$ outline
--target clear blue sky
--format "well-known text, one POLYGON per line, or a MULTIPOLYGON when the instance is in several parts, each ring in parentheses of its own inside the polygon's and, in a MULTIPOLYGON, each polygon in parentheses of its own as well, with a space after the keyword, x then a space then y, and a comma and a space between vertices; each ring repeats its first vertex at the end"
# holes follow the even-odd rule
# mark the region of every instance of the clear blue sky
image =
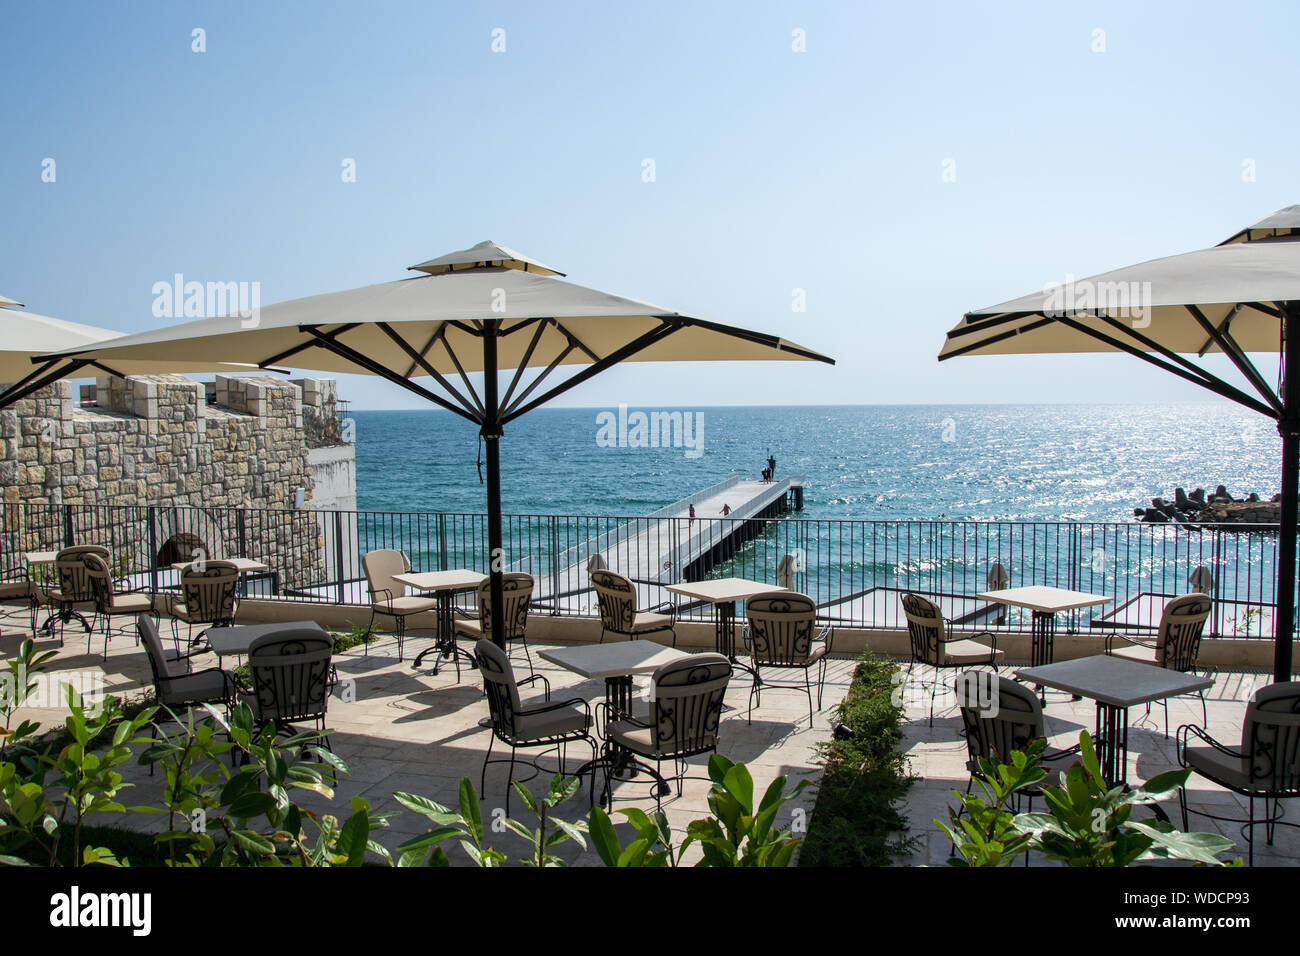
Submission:
MULTIPOLYGON (((1293 68, 1300 18, 1296 3, 577 4, 4 3, 0 8, 1 205, 5 219, 0 291, 42 313, 131 332, 155 326, 152 285, 182 272, 191 281, 260 281, 263 303, 398 278, 409 264, 491 237, 567 272, 574 281, 787 337, 837 357, 839 366, 644 366, 616 369, 565 397, 574 405, 1066 401, 1155 401, 1203 395, 1124 356, 934 360, 945 332, 968 309, 1002 301, 1060 280, 1210 244, 1300 197, 1300 140, 1293 68), (806 289, 807 312, 792 311, 792 289, 806 289), (206 53, 191 52, 193 29, 206 30, 206 53), (56 160, 56 182, 41 182, 43 159, 56 160), (340 180, 345 158, 356 160, 357 182, 340 180), (806 31, 806 53, 791 51, 794 29, 806 31), (492 52, 493 29, 505 29, 506 52, 492 52), (644 158, 655 160, 656 182, 641 181, 644 158), (956 182, 943 182, 944 160, 955 160, 956 182), (1254 160, 1257 181, 1242 182, 1245 159, 1254 160)), ((348 378, 342 390, 362 408, 409 407, 413 399, 387 383, 348 378)))

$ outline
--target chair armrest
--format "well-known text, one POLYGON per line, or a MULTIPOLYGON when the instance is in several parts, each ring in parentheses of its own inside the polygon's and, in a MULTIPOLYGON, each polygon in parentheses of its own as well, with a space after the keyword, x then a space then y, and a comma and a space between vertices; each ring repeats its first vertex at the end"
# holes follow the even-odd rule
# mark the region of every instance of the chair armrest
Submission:
POLYGON ((675 621, 676 607, 675 603, 671 601, 664 601, 653 606, 643 609, 641 613, 667 613, 672 620, 675 621))
POLYGON ((974 640, 978 638, 986 637, 990 639, 990 646, 991 652, 996 653, 998 636, 996 632, 990 631, 984 631, 967 634, 959 634, 955 635, 949 630, 949 638, 942 643, 949 643, 962 640, 974 640))
POLYGON ((1155 640, 1149 641, 1123 634, 1117 631, 1113 631, 1106 634, 1105 645, 1105 654, 1110 655, 1117 639, 1122 641, 1127 644, 1141 647, 1153 650, 1158 646, 1155 640))
POLYGON ((368 588, 368 592, 371 598, 372 607, 376 605, 382 604, 390 608, 393 598, 393 591, 387 588, 375 589, 368 588), (386 595, 382 600, 377 596, 386 595))
POLYGON ((516 681, 517 686, 531 684, 539 680, 543 682, 544 688, 545 699, 549 700, 551 691, 549 681, 544 675, 535 674, 526 678, 520 679, 516 681))
POLYGON ((515 713, 519 716, 528 716, 560 710, 569 707, 581 705, 590 718, 590 703, 583 698, 576 697, 562 701, 552 702, 540 707, 521 709, 515 713))
POLYGON ((832 653, 834 634, 834 625, 828 622, 820 625, 821 629, 816 638, 817 641, 825 641, 827 655, 832 653))
POLYGON ((1218 751, 1238 759, 1245 759, 1246 754, 1232 749, 1219 742, 1206 731, 1195 725, 1186 724, 1179 727, 1175 736, 1177 757, 1181 766, 1186 767, 1185 758, 1188 734, 1193 734, 1218 751))

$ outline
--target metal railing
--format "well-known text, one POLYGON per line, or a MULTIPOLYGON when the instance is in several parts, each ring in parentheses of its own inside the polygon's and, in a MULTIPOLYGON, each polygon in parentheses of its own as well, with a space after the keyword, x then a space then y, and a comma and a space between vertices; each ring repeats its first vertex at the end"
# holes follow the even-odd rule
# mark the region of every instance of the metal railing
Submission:
MULTIPOLYGON (((592 552, 636 582, 644 606, 673 598, 665 586, 704 577, 735 576, 776 583, 782 556, 794 556, 795 588, 816 598, 825 616, 847 625, 888 628, 905 627, 898 596, 908 589, 938 596, 947 615, 959 625, 1028 628, 1028 617, 974 596, 985 589, 994 563, 1008 570, 1011 586, 1046 584, 1107 596, 1111 604, 1062 615, 1063 627, 1080 629, 1102 623, 1112 613, 1139 627, 1156 624, 1163 597, 1188 592, 1191 572, 1204 565, 1214 577, 1215 612, 1208 631, 1222 637, 1271 637, 1277 534, 1270 531, 1137 523, 828 520, 748 515, 702 518, 520 514, 503 516, 506 565, 527 568, 536 577, 535 604, 540 613, 571 614, 594 613, 585 564, 592 552)), ((246 557, 262 561, 270 570, 245 582, 249 595, 320 603, 369 604, 360 557, 378 547, 404 550, 416 569, 487 568, 487 520, 482 514, 97 506, 0 503, 0 572, 12 573, 25 567, 25 553, 56 550, 70 543, 100 543, 110 548, 118 577, 159 591, 175 585, 173 563, 194 558, 246 557)), ((705 619, 709 608, 682 603, 680 613, 705 619)))

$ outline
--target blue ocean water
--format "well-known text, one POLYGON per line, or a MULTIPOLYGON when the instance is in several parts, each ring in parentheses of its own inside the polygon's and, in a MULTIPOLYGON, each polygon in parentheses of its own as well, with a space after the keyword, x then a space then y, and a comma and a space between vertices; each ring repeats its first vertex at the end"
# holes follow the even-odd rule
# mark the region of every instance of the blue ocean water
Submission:
MULTIPOLYGON (((680 410, 702 425, 698 452, 688 447, 610 447, 601 440, 601 413, 618 409, 538 409, 508 426, 502 442, 502 504, 506 513, 639 516, 735 473, 757 479, 769 452, 777 459, 777 477, 806 473, 806 518, 1132 521, 1132 509, 1156 495, 1172 497, 1174 486, 1212 488, 1221 482, 1238 496, 1254 491, 1267 498, 1279 489, 1280 439, 1268 420, 1228 403, 1162 405, 870 406, 712 407, 680 410)), ((475 427, 448 412, 436 410, 354 412, 359 507, 364 510, 482 513, 485 499, 476 464, 479 444, 475 427)))

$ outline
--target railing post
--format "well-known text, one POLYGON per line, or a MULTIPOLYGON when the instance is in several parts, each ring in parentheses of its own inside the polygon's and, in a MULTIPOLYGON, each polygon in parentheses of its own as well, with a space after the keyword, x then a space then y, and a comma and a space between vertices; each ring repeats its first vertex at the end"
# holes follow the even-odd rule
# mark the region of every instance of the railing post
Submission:
POLYGON ((344 565, 343 531, 342 524, 342 511, 333 511, 334 519, 335 555, 337 582, 336 603, 341 604, 347 603, 345 590, 346 580, 344 565))
POLYGON ((150 556, 151 593, 158 594, 158 554, 156 516, 156 506, 150 505, 146 509, 148 551, 150 556))
POLYGON ((76 543, 74 538, 73 515, 72 505, 68 504, 63 504, 64 546, 71 547, 76 543))
POLYGON ((556 516, 552 515, 549 518, 549 532, 551 579, 551 592, 553 604, 552 615, 559 615, 560 611, 558 532, 556 516))
POLYGON ((444 571, 449 569, 447 550, 446 521, 446 514, 441 512, 438 515, 438 539, 439 569, 444 571))

